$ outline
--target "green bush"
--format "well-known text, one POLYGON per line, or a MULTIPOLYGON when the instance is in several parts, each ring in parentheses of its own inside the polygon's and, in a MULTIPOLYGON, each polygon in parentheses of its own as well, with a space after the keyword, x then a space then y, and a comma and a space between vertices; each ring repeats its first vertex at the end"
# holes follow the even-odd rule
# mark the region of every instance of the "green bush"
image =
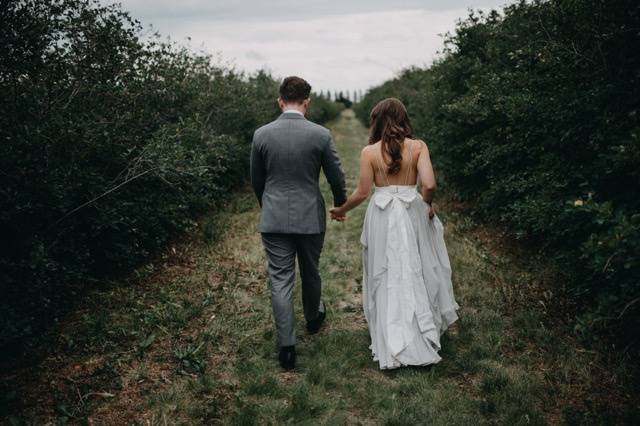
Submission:
POLYGON ((446 39, 446 47, 441 59, 427 69, 413 68, 369 92, 356 107, 357 115, 366 122, 369 109, 380 99, 393 95, 406 102, 418 133, 429 144, 442 184, 472 204, 479 218, 504 225, 516 236, 532 244, 568 273, 575 296, 586 304, 576 328, 593 332, 594 326, 620 330, 630 339, 640 323, 640 221, 638 189, 640 182, 640 49, 640 4, 632 1, 554 0, 519 3, 487 14, 473 12, 446 39))
MULTIPOLYGON (((28 0, 6 4, 0 14, 0 129, 0 223, 3 243, 0 249, 0 346, 4 355, 37 341, 37 336, 52 325, 70 308, 84 289, 126 271, 160 250, 173 235, 193 225, 196 214, 216 207, 234 188, 242 185, 247 174, 250 140, 254 129, 279 115, 276 102, 278 82, 262 71, 250 76, 213 65, 208 56, 195 54, 155 38, 144 42, 140 37, 141 25, 117 6, 101 6, 97 0, 28 0)), ((313 111, 318 122, 336 116, 333 106, 316 103, 313 111)))
POLYGON ((311 95, 311 101, 309 109, 307 113, 307 118, 312 121, 319 123, 324 123, 333 119, 337 118, 344 109, 344 105, 340 103, 329 100, 323 96, 320 96, 313 93, 311 95))

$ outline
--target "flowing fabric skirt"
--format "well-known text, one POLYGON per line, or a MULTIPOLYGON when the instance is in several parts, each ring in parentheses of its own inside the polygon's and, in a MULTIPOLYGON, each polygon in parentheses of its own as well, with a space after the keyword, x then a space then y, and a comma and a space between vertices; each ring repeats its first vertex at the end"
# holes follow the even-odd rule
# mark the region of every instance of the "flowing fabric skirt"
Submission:
POLYGON ((443 234, 443 226, 436 214, 431 221, 428 217, 429 205, 424 202, 414 185, 392 185, 384 187, 376 187, 366 211, 361 237, 363 248, 363 307, 371 338, 370 347, 374 361, 378 361, 381 369, 391 369, 406 365, 426 365, 439 362, 440 337, 457 318, 458 305, 455 301, 451 279, 451 268, 443 234))

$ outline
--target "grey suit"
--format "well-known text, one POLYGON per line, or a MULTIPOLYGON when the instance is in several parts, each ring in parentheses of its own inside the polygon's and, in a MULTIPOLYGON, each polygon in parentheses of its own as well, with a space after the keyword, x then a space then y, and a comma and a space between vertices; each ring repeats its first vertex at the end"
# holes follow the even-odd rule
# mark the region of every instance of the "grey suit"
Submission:
POLYGON ((343 171, 329 130, 304 118, 301 114, 286 111, 275 120, 257 129, 254 133, 251 151, 251 182, 261 208, 259 229, 268 259, 268 271, 273 310, 280 346, 295 345, 295 335, 292 292, 295 279, 295 258, 297 254, 301 274, 304 314, 307 322, 318 317, 321 293, 321 281, 318 271, 318 262, 323 243, 326 226, 326 206, 319 187, 319 174, 322 169, 331 187, 335 206, 342 205, 346 200, 345 180, 343 171))

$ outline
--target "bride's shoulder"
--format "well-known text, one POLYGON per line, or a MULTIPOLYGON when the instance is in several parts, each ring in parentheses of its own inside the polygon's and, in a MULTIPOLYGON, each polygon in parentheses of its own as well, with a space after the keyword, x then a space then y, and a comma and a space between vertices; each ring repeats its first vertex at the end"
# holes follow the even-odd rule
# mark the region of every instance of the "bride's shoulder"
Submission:
POLYGON ((412 148, 416 149, 420 151, 429 152, 427 143, 423 140, 418 138, 408 138, 408 139, 412 145, 412 148))
POLYGON ((375 160, 376 151, 375 150, 376 148, 376 144, 369 144, 365 146, 361 149, 360 160, 362 165, 362 162, 366 162, 368 164, 372 164, 375 160))
POLYGON ((366 155, 367 156, 372 155, 375 151, 380 142, 377 142, 373 144, 369 144, 363 147, 361 151, 362 155, 366 155))
POLYGON ((420 145, 425 144, 426 146, 426 142, 423 140, 419 138, 415 138, 416 137, 412 138, 407 138, 407 142, 408 141, 413 145, 420 145))

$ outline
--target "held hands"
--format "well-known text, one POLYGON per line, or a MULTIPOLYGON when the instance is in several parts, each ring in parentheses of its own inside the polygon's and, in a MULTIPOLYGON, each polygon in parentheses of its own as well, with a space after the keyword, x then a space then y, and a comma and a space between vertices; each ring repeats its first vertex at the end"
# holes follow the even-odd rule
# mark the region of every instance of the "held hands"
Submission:
POLYGON ((342 207, 334 207, 329 210, 331 215, 331 219, 340 222, 344 221, 346 218, 346 213, 342 207))

